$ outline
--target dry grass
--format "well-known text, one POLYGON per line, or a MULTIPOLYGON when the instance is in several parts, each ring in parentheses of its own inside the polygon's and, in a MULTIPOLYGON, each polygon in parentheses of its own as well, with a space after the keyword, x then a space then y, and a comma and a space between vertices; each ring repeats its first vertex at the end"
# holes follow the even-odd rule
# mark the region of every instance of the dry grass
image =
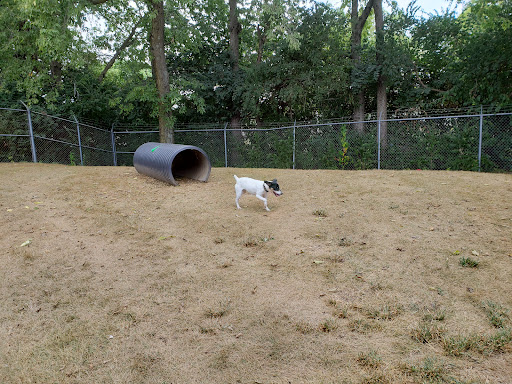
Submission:
POLYGON ((213 169, 208 184, 184 180, 177 188, 140 175, 130 167, 78 167, 36 164, 0 164, 0 383, 289 383, 509 383, 512 376, 512 205, 512 175, 456 172, 392 171, 302 171, 259 169, 213 169), (262 203, 253 197, 241 197, 242 210, 235 210, 233 173, 264 179, 277 178, 285 195, 269 199, 270 212, 264 211, 262 203), (477 267, 469 268, 461 260, 477 260, 477 267))

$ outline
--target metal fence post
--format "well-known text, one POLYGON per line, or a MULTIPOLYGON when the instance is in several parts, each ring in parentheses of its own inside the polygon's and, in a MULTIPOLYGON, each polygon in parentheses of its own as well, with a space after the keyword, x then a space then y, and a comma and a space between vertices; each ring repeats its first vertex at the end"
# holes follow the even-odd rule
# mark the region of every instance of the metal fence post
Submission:
POLYGON ((227 144, 227 123, 228 125, 227 121, 224 126, 224 140, 225 158, 225 166, 227 169, 228 165, 228 161, 227 144))
POLYGON ((111 141, 113 156, 113 165, 116 166, 117 166, 117 162, 116 147, 115 143, 114 126, 115 125, 113 122, 111 130, 111 141))
POLYGON ((296 155, 296 121, 294 121, 293 132, 293 152, 292 157, 293 161, 292 165, 292 169, 295 169, 296 155))
POLYGON ((79 123, 75 115, 73 115, 74 119, 76 123, 77 128, 78 142, 79 151, 80 159, 81 166, 83 166, 83 155, 82 150, 81 139, 79 123))
POLYGON ((379 116, 378 123, 377 142, 378 140, 378 151, 377 155, 378 159, 378 170, 380 170, 381 154, 381 116, 379 116))
POLYGON ((479 133, 479 137, 478 156, 478 170, 480 173, 481 169, 481 160, 482 144, 483 124, 483 106, 481 106, 480 113, 479 133))
POLYGON ((30 108, 22 101, 19 101, 23 104, 27 111, 28 121, 29 136, 30 140, 32 155, 32 159, 34 163, 37 163, 37 158, 35 144, 33 130, 30 108))

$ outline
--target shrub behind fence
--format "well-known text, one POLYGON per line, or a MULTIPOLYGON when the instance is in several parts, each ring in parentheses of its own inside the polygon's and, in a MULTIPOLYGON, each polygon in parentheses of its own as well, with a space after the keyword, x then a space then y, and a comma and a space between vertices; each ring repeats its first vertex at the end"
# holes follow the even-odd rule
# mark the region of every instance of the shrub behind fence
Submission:
MULTIPOLYGON (((278 127, 229 129, 226 124, 204 128, 196 126, 174 130, 176 143, 199 146, 207 153, 214 167, 292 168, 297 169, 420 169, 512 172, 512 113, 481 114, 364 121, 363 125, 352 122, 304 123, 278 127), (387 134, 382 133, 385 124, 387 134)), ((30 161, 76 165, 132 165, 133 154, 140 144, 151 141, 158 141, 159 133, 155 129, 133 130, 113 127, 109 129, 71 119, 66 119, 33 112, 29 110, 0 109, 0 162, 30 161)))

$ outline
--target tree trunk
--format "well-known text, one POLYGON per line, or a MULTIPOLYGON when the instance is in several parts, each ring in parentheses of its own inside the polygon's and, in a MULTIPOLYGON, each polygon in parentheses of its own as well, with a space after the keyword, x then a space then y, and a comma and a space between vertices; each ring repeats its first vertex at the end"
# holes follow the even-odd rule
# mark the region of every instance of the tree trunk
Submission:
MULTIPOLYGON (((266 42, 267 37, 266 34, 266 28, 262 28, 260 24, 258 24, 257 29, 258 45, 257 56, 257 60, 256 62, 258 66, 262 63, 263 58, 264 46, 266 42)), ((256 124, 258 128, 263 126, 263 121, 260 115, 256 116, 256 124)), ((260 104, 259 102, 258 100, 258 104, 260 104)))
MULTIPOLYGON (((230 51, 233 75, 235 80, 239 74, 239 60, 240 54, 239 50, 241 25, 238 20, 237 0, 229 0, 229 15, 230 51)), ((234 140, 237 144, 242 142, 241 119, 240 107, 236 101, 232 97, 232 112, 230 126, 233 130, 232 133, 234 140)), ((232 149, 231 154, 232 164, 237 167, 240 157, 238 152, 236 149, 232 149)), ((238 82, 234 81, 236 85, 238 82)))
POLYGON ((152 24, 150 38, 150 48, 152 56, 151 63, 159 98, 159 128, 160 142, 167 142, 174 143, 174 130, 171 125, 172 121, 172 113, 169 107, 167 98, 170 92, 169 74, 167 69, 164 42, 165 19, 164 10, 164 5, 163 1, 156 1, 151 3, 155 14, 152 20, 152 24))
MULTIPOLYGON (((384 74, 384 30, 384 23, 382 5, 382 0, 375 0, 374 4, 376 31, 376 61, 378 66, 379 74, 377 81, 377 116, 379 120, 387 120, 387 102, 386 77, 384 74)), ((387 121, 381 121, 380 126, 380 131, 381 147, 384 148, 387 146, 387 121)))
MULTIPOLYGON (((351 56, 353 71, 354 71, 360 63, 361 57, 361 47, 362 31, 373 6, 374 0, 369 0, 360 17, 359 14, 359 9, 358 0, 352 0, 351 17, 351 56)), ((356 130, 361 133, 364 131, 364 115, 365 111, 364 98, 364 89, 357 89, 354 99, 353 120, 358 123, 356 125, 356 130)))
POLYGON ((50 70, 51 76, 54 81, 56 85, 62 83, 62 66, 61 62, 56 60, 52 60, 50 64, 50 70))
POLYGON ((266 41, 266 33, 261 26, 262 25, 258 25, 257 28, 258 45, 257 58, 257 64, 259 64, 262 62, 264 46, 266 41))
MULTIPOLYGON (((238 20, 237 0, 229 0, 230 15, 229 20, 230 44, 230 50, 233 74, 235 78, 238 76, 239 68, 239 58, 240 54, 239 49, 239 45, 240 41, 239 34, 241 30, 241 25, 238 20)), ((231 128, 240 128, 241 122, 241 117, 239 107, 232 99, 232 109, 231 128)), ((241 131, 232 131, 237 136, 241 136, 241 131)))
POLYGON ((229 0, 229 10, 230 14, 229 19, 230 45, 230 49, 232 64, 233 71, 237 71, 239 68, 239 34, 241 30, 241 25, 238 20, 237 0, 229 0))

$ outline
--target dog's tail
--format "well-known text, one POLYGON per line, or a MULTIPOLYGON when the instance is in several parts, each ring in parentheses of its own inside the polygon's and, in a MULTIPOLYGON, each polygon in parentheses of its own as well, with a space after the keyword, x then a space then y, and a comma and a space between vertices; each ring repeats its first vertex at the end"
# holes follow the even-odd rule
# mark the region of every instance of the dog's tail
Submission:
POLYGON ((237 176, 238 175, 234 175, 234 179, 235 179, 237 183, 239 179, 237 176))

